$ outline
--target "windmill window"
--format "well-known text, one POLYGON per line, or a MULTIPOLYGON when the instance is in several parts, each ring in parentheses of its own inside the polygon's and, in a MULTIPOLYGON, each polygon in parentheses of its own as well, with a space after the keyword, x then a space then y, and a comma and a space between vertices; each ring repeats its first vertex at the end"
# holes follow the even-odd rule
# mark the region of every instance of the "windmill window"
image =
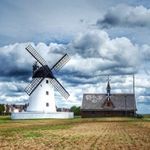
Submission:
POLYGON ((49 103, 46 103, 46 107, 49 107, 49 103))
POLYGON ((49 95, 49 93, 50 92, 46 91, 46 95, 49 95))
POLYGON ((46 80, 47 85, 48 84, 48 80, 46 80))

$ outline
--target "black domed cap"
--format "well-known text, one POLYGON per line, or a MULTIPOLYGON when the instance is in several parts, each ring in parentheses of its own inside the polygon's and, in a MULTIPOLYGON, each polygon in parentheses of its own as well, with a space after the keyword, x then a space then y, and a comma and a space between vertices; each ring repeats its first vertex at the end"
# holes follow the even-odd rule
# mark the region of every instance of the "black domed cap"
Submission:
POLYGON ((54 78, 53 74, 50 70, 48 74, 47 75, 47 70, 49 70, 47 65, 46 65, 44 66, 43 66, 34 71, 33 74, 32 78, 41 78, 39 77, 48 78, 54 78))

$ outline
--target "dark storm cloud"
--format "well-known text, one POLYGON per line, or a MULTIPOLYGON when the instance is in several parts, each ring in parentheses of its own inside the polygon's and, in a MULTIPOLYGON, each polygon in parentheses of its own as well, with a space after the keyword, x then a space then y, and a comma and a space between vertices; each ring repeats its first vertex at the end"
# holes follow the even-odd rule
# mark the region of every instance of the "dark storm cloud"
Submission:
POLYGON ((32 73, 30 68, 28 69, 21 69, 14 66, 14 68, 12 68, 9 66, 5 67, 1 67, 0 72, 1 72, 0 74, 0 78, 3 78, 3 80, 7 80, 8 82, 8 80, 12 81, 16 81, 20 80, 24 81, 28 81, 29 75, 30 77, 32 73), (7 68, 7 72, 6 70, 7 68))
POLYGON ((97 26, 104 28, 108 28, 112 26, 116 26, 120 24, 120 21, 117 17, 112 15, 113 14, 106 14, 102 20, 98 20, 96 23, 97 26))
POLYGON ((15 91, 9 91, 5 94, 6 98, 7 96, 16 97, 22 96, 24 93, 23 89, 21 92, 17 91, 13 92, 15 91))
POLYGON ((0 70, 0 78, 6 78, 7 82, 9 80, 23 80, 27 81, 29 77, 30 75, 31 77, 31 67, 28 67, 28 62, 27 65, 23 64, 17 61, 23 57, 23 55, 20 55, 20 56, 14 51, 12 51, 8 53, 6 52, 5 54, 5 49, 2 49, 1 47, 0 62, 1 65, 0 70))
POLYGON ((141 5, 139 6, 120 5, 118 5, 116 6, 111 8, 105 13, 105 14, 102 19, 99 19, 96 24, 98 26, 104 28, 114 27, 118 26, 127 27, 150 27, 150 9, 147 8, 141 5))
POLYGON ((76 86, 82 84, 83 85, 84 84, 93 85, 98 83, 99 80, 101 83, 106 82, 106 80, 103 76, 103 78, 96 76, 98 77, 92 76, 88 76, 87 78, 86 74, 84 77, 83 75, 79 77, 78 75, 77 77, 75 73, 74 76, 68 76, 67 71, 65 74, 67 75, 64 75, 61 79, 66 82, 70 84, 72 86, 76 86))

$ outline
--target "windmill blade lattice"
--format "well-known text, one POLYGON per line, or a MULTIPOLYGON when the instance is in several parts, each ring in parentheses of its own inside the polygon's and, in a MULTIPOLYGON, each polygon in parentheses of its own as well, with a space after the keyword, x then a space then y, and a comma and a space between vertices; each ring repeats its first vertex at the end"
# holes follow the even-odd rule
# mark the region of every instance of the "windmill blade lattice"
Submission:
POLYGON ((36 88, 42 81, 44 78, 34 78, 30 84, 27 84, 29 85, 25 88, 25 92, 29 95, 31 95, 36 88))
POLYGON ((66 54, 50 69, 52 70, 58 71, 59 70, 70 60, 70 56, 69 58, 68 54, 66 54))
POLYGON ((33 48, 31 44, 29 44, 26 48, 26 49, 38 62, 43 66, 47 65, 46 61, 42 58, 38 52, 33 48))
POLYGON ((55 88, 63 97, 67 99, 70 95, 69 94, 60 83, 55 77, 54 79, 53 79, 50 81, 51 83, 55 88))

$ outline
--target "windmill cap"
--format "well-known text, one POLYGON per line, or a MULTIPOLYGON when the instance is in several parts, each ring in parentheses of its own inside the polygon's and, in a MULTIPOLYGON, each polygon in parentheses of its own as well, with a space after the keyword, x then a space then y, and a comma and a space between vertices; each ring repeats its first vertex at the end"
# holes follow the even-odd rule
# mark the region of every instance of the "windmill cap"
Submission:
POLYGON ((47 71, 48 70, 44 69, 49 67, 46 65, 44 66, 42 66, 36 70, 33 74, 32 78, 42 78, 40 77, 47 78, 54 78, 53 73, 50 71, 48 74, 47 71))

